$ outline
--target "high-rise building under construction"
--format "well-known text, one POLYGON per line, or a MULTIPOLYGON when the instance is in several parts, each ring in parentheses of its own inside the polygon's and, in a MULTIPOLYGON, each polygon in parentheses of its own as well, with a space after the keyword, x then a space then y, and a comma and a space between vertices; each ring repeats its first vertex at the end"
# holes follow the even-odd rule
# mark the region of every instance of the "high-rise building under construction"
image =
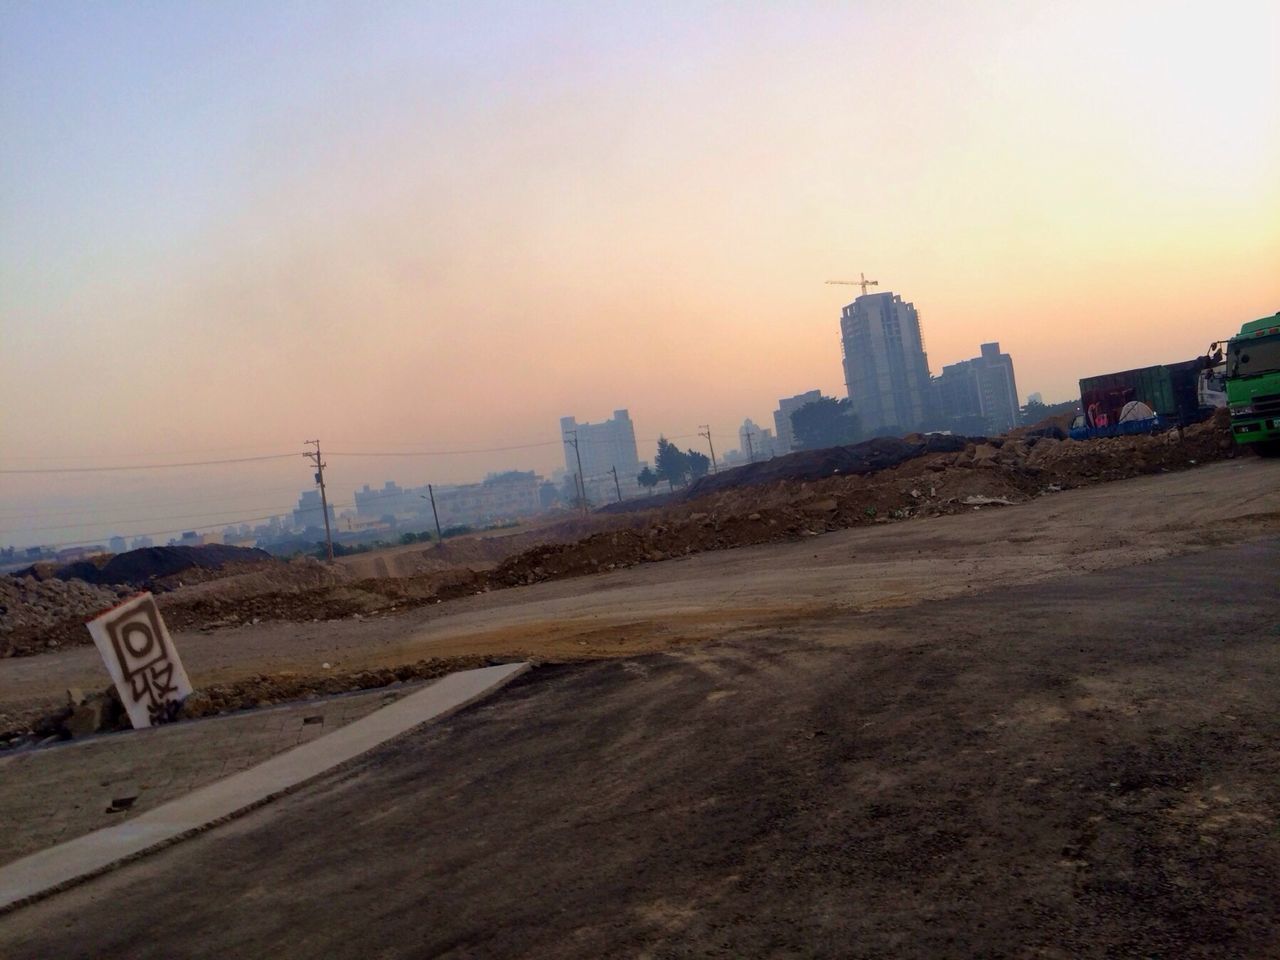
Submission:
POLYGON ((890 292, 861 295, 842 309, 841 324, 844 371, 848 394, 863 431, 870 436, 910 432, 924 427, 931 417, 930 373, 918 314, 913 304, 890 292))

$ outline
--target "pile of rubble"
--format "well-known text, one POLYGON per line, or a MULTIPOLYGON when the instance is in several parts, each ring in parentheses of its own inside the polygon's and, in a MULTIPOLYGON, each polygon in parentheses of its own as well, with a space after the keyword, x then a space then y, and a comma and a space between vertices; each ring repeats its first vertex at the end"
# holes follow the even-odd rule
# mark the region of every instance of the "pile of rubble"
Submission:
POLYGON ((1081 441, 1030 435, 1018 439, 961 440, 954 452, 923 453, 889 468, 852 476, 835 472, 818 460, 819 480, 785 479, 727 486, 721 480, 718 492, 652 513, 633 529, 599 533, 572 544, 542 546, 510 559, 489 574, 489 586, 504 587, 603 571, 705 551, 792 539, 860 525, 961 512, 1022 502, 1037 496, 1094 483, 1188 467, 1237 454, 1225 412, 1182 432, 1081 441))
POLYGON ((92 585, 79 580, 39 579, 29 575, 21 577, 0 576, 0 658, 20 652, 38 652, 68 643, 89 642, 83 623, 95 614, 113 606, 132 591, 126 587, 116 588, 92 585))
MULTIPOLYGON (((495 589, 605 571, 706 551, 788 540, 845 528, 1015 504, 1042 495, 1089 484, 1178 469, 1237 455, 1226 412, 1180 432, 1080 441, 1059 438, 1061 430, 1030 430, 1002 438, 914 437, 876 440, 854 447, 779 458, 758 469, 729 470, 648 512, 601 517, 595 532, 575 541, 536 545, 485 570, 462 566, 404 577, 354 578, 350 570, 307 561, 275 564, 214 583, 192 585, 160 597, 161 609, 173 629, 213 629, 268 620, 306 621, 392 615, 403 610, 495 589)), ((82 617, 113 602, 115 594, 72 582, 61 585, 104 600, 87 600, 72 613, 45 611, 47 627, 23 637, 9 633, 8 654, 43 653, 49 643, 89 643, 82 617)), ((5 655, 5 634, 0 633, 0 656, 5 655)))

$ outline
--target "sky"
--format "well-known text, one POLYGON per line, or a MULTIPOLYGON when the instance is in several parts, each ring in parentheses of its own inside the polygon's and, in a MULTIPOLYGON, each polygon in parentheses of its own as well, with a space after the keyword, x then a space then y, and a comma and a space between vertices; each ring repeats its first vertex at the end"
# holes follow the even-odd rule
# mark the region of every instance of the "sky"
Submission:
POLYGON ((339 503, 362 483, 467 482, 491 470, 562 468, 558 418, 597 421, 627 407, 647 459, 657 435, 689 438, 709 422, 723 451, 746 416, 768 427, 778 398, 815 388, 843 397, 838 315, 857 290, 823 283, 865 274, 919 308, 933 373, 995 339, 1013 356, 1020 393, 1068 400, 1083 375, 1186 359, 1280 305, 1280 11, 1274 0, 1184 2, 538 3, 5 2, 0 16, 0 470, 35 470, 298 454, 293 458, 199 468, 78 473, 0 473, 0 543, 46 543, 217 523, 286 510, 311 479, 300 442, 321 437, 339 503), (533 446, 460 456, 372 457, 359 454, 533 446))

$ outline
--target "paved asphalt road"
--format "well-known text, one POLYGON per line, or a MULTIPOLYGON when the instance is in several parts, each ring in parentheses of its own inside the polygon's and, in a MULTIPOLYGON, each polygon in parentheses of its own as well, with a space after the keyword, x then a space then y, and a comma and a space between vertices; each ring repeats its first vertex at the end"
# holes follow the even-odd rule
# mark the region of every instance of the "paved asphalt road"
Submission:
POLYGON ((1280 541, 1268 541, 1129 568, 871 614, 835 615, 788 629, 639 658, 540 669, 493 700, 376 751, 292 797, 95 881, 0 918, 0 957, 760 957, 1275 957, 1280 948, 1280 541))

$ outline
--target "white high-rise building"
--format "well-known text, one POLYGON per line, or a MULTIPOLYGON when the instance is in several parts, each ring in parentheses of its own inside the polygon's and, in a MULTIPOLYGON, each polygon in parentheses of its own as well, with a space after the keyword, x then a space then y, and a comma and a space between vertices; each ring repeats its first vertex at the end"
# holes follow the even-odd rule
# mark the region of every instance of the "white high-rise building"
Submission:
POLYGON ((560 422, 564 451, 566 469, 570 475, 578 473, 580 456, 583 476, 586 481, 610 475, 615 467, 625 488, 629 480, 633 483, 640 469, 633 423, 626 409, 615 410, 612 419, 596 423, 579 423, 573 416, 563 417, 560 422), (572 441, 575 436, 577 441, 576 451, 572 441))
POLYGON ((845 378, 848 394, 863 431, 869 435, 911 432, 925 426, 930 414, 930 377, 919 318, 914 305, 889 292, 862 295, 842 309, 841 326, 845 378))

